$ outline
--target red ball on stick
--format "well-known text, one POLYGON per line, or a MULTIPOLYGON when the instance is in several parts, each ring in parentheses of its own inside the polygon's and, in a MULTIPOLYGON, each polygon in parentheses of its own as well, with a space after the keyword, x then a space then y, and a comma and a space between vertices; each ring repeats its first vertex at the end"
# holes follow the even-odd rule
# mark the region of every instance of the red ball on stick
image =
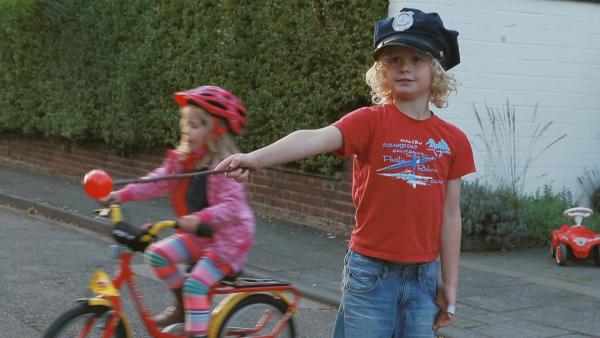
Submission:
POLYGON ((109 174, 102 170, 98 169, 90 170, 83 178, 84 191, 87 195, 94 199, 99 199, 108 196, 112 190, 113 186, 112 179, 109 174))

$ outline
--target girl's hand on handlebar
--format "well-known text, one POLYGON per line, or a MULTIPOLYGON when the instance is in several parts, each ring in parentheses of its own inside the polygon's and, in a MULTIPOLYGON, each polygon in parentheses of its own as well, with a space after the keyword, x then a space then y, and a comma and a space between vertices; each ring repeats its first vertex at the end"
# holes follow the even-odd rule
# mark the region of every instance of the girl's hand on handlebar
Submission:
POLYGON ((177 221, 177 226, 179 230, 186 232, 195 232, 197 229, 200 222, 199 218, 193 215, 188 215, 180 217, 177 221))
POLYGON ((152 223, 147 223, 140 226, 140 227, 142 230, 146 232, 150 230, 154 224, 152 223))
POLYGON ((193 215, 185 215, 187 216, 180 217, 177 222, 177 229, 187 232, 192 232, 201 237, 211 237, 213 233, 212 227, 209 225, 201 222, 199 218, 193 215))
POLYGON ((117 194, 113 191, 107 196, 103 198, 98 199, 98 202, 105 207, 107 207, 111 205, 111 204, 120 203, 120 201, 117 194))
POLYGON ((239 182, 247 181, 249 169, 257 169, 257 164, 254 158, 249 154, 241 154, 241 153, 230 156, 217 165, 216 170, 225 169, 229 169, 233 170, 226 173, 226 177, 232 178, 239 182))

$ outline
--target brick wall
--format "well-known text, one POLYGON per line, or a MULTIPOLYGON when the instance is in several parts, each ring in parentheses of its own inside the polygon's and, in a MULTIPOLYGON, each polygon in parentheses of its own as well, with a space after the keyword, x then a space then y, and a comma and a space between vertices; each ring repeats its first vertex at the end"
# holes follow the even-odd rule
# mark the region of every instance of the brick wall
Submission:
MULTIPOLYGON (((255 210, 260 214, 268 215, 272 217, 310 225, 314 227, 340 234, 349 232, 354 222, 354 208, 351 198, 351 176, 346 174, 340 179, 336 179, 303 174, 281 170, 271 170, 265 169, 252 174, 250 179, 249 196, 255 210)), ((345 170, 347 174, 351 170, 345 170)))
MULTIPOLYGON (((338 234, 346 234, 352 229, 354 209, 351 199, 351 169, 347 168, 341 178, 334 178, 303 174, 291 171, 278 169, 263 169, 251 174, 248 186, 248 197, 256 213, 260 215, 302 224, 338 234)), ((47 171, 54 174, 79 179, 90 169, 104 169, 115 178, 139 177, 162 163, 164 153, 126 157, 116 155, 101 147, 66 144, 37 137, 28 137, 16 135, 1 135, 0 140, 0 158, 21 162, 47 171)))

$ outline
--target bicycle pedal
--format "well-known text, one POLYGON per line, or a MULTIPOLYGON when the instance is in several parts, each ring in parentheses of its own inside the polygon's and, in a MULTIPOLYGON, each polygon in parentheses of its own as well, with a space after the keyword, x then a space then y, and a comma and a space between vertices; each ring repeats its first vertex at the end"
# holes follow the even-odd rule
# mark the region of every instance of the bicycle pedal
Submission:
POLYGON ((167 333, 176 336, 183 336, 185 333, 185 324, 183 323, 177 323, 169 325, 161 330, 161 333, 167 333))

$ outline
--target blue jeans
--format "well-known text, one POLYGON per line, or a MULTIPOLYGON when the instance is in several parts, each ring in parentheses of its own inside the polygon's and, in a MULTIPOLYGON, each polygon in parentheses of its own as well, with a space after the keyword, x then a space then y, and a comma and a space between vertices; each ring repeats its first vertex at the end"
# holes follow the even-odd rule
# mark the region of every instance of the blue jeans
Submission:
POLYGON ((333 338, 414 338, 418 337, 429 338, 434 338, 433 325, 439 310, 435 302, 438 279, 438 265, 436 261, 422 264, 398 264, 364 256, 350 249, 345 258, 342 280, 342 296, 333 334, 333 338))

